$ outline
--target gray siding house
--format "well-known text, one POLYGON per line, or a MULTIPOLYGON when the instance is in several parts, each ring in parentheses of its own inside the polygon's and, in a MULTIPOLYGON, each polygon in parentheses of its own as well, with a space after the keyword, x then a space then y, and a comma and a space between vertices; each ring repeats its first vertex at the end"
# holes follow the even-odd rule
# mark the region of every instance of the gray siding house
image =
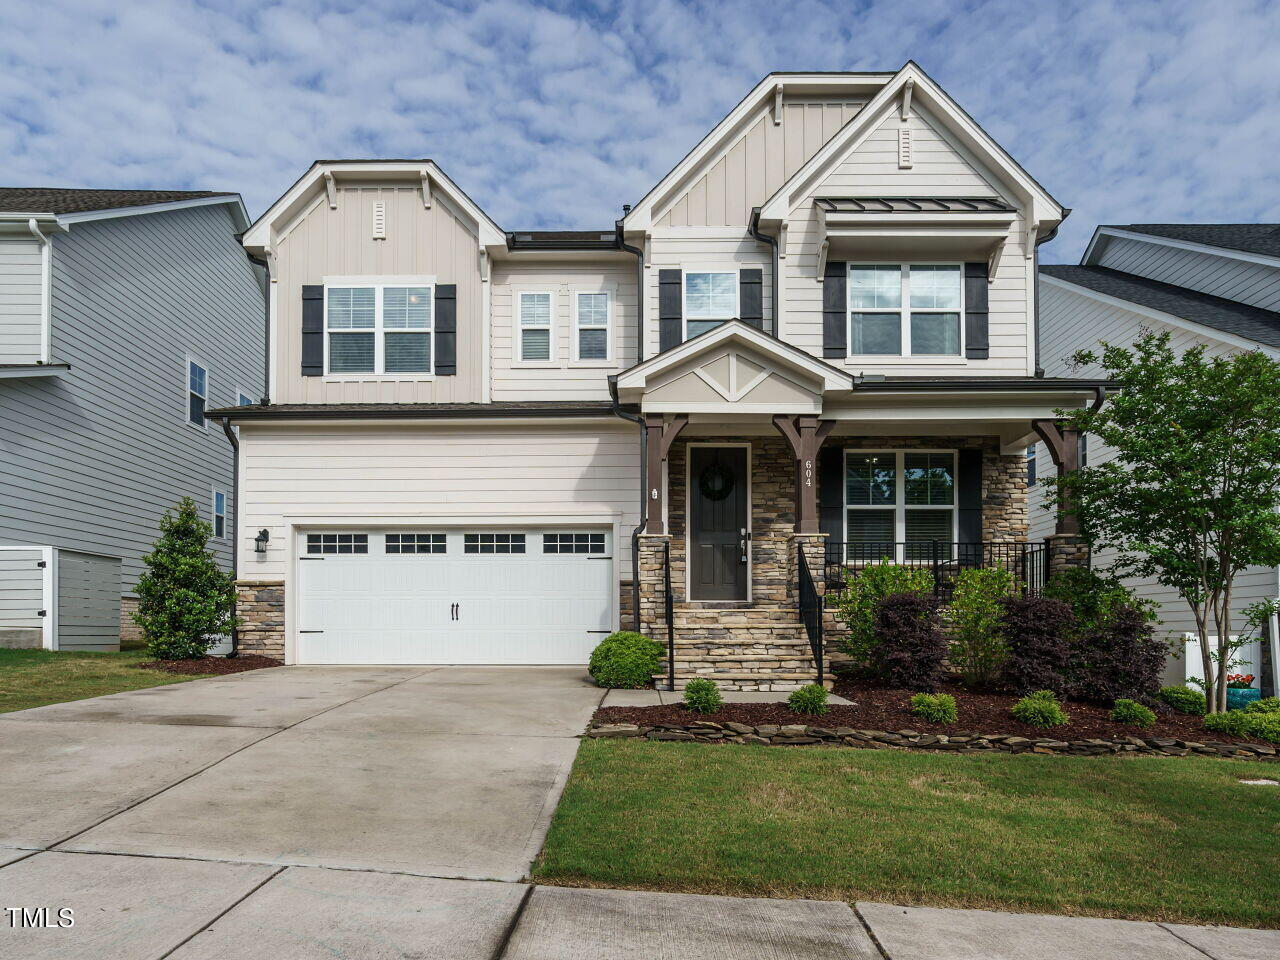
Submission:
POLYGON ((113 650, 132 629, 133 590, 164 510, 184 496, 193 497, 215 529, 214 550, 224 566, 232 565, 233 455, 229 436, 202 416, 206 407, 246 404, 262 399, 264 375, 264 297, 260 273, 238 242, 248 222, 239 194, 211 192, 0 188, 0 646, 113 650))
MULTIPOLYGON (((1041 361, 1048 376, 1090 376, 1100 371, 1075 369, 1070 363, 1071 354, 1104 340, 1115 343, 1133 342, 1145 330, 1170 333, 1172 346, 1179 351, 1204 343, 1212 353, 1228 354, 1255 349, 1280 358, 1280 224, 1136 224, 1123 226, 1099 226, 1079 265, 1045 265, 1039 271, 1041 343, 1041 361)), ((1247 646, 1239 656, 1250 664, 1238 670, 1256 675, 1255 684, 1271 695, 1280 685, 1280 632, 1273 621, 1261 641, 1247 646)), ((1173 591, 1154 582, 1136 581, 1132 585, 1143 595, 1159 603, 1162 627, 1173 640, 1196 629, 1188 606, 1173 591)), ((1277 596, 1280 591, 1280 570, 1253 567, 1237 580, 1235 613, 1252 603, 1277 596)), ((1045 487, 1031 486, 1031 536, 1043 536, 1053 531, 1054 517, 1045 507, 1045 487)), ((1173 657, 1168 666, 1168 680, 1179 682, 1198 672, 1193 662, 1189 675, 1185 657, 1173 657)), ((1102 463, 1114 455, 1110 449, 1089 447, 1085 452, 1088 462, 1102 463)), ((1049 462, 1043 443, 1032 454, 1041 466, 1049 462)), ((1107 553, 1101 550, 1094 558, 1095 566, 1106 567, 1107 553)))

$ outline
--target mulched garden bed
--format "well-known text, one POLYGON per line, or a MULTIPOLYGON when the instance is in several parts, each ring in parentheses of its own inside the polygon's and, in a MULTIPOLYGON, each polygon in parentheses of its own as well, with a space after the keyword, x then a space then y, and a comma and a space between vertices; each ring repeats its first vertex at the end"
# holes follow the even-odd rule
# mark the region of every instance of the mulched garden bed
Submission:
POLYGON ((835 693, 854 702, 850 706, 831 704, 829 712, 819 717, 808 717, 791 712, 786 703, 726 703, 712 715, 699 715, 678 704, 646 707, 605 707, 596 711, 593 723, 622 723, 642 726, 692 724, 703 718, 719 724, 733 722, 754 726, 765 724, 803 724, 889 731, 909 729, 925 733, 961 736, 974 733, 1068 740, 1127 737, 1162 738, 1200 742, 1210 739, 1221 742, 1245 743, 1250 741, 1204 730, 1201 717, 1178 713, 1158 706, 1156 724, 1145 729, 1109 720, 1110 707, 1069 700, 1062 703, 1071 720, 1068 725, 1050 728, 1033 727, 1014 720, 1008 712, 1019 697, 1000 693, 975 693, 955 685, 940 686, 937 692, 950 693, 956 698, 959 718, 956 724, 931 724, 909 712, 913 691, 870 687, 845 681, 838 682, 835 693))
POLYGON ((206 674, 225 675, 265 668, 284 666, 283 662, 272 658, 258 655, 240 655, 234 658, 220 657, 206 657, 165 661, 161 660, 144 662, 135 666, 141 669, 153 669, 179 675, 201 675, 206 674))

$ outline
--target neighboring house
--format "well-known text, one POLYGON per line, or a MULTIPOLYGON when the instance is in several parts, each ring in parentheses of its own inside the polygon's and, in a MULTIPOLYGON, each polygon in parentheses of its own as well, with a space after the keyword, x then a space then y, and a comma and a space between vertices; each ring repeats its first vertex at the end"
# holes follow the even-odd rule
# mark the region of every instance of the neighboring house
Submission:
POLYGON ((624 624, 673 643, 676 681, 704 674, 731 688, 788 688, 814 679, 819 638, 817 596, 845 565, 886 557, 933 565, 944 582, 960 567, 1002 561, 1034 581, 1048 564, 1081 562, 1081 546, 1066 528, 1050 547, 1028 543, 1024 452, 1038 420, 1093 401, 1105 383, 1035 377, 1035 255, 1066 211, 915 64, 890 74, 770 74, 610 230, 506 233, 431 160, 317 161, 244 235, 245 247, 271 265, 270 403, 209 411, 240 429, 241 643, 297 663, 582 663, 600 637, 624 624))
MULTIPOLYGON (((1040 267, 1041 361, 1049 376, 1096 375, 1097 369, 1075 370, 1069 360, 1077 350, 1095 347, 1102 341, 1132 343, 1146 330, 1169 333, 1176 351, 1204 343, 1212 355, 1254 350, 1280 358, 1280 224, 1135 224, 1099 227, 1078 266, 1057 265, 1040 267)), ((1175 639, 1196 629, 1190 609, 1174 591, 1150 581, 1133 581, 1140 594, 1160 603, 1161 626, 1175 639)), ((1252 672, 1267 693, 1277 690, 1280 658, 1274 621, 1262 641, 1241 652, 1250 665, 1238 672, 1252 672)), ((1280 594, 1280 570, 1260 567, 1250 569, 1236 580, 1234 611, 1239 628, 1242 607, 1280 594)), ((1044 507, 1044 487, 1033 487, 1031 526, 1033 535, 1043 535, 1053 529, 1053 518, 1044 507)), ((1182 656, 1169 661, 1168 679, 1180 682, 1187 676, 1182 656)), ((1099 447, 1086 449, 1088 461, 1101 464, 1113 456, 1111 449, 1099 447)), ((1100 550, 1094 564, 1105 568, 1108 554, 1100 550)), ((1043 443, 1031 454, 1043 464, 1043 443)), ((1193 661, 1192 674, 1199 676, 1199 666, 1193 661)))
POLYGON ((263 392, 265 323, 263 280, 238 241, 248 221, 239 194, 184 191, 0 188, 0 645, 111 651, 134 630, 135 586, 164 510, 191 496, 214 527, 213 549, 224 567, 232 564, 233 449, 227 434, 202 416, 206 407, 258 402, 263 392))

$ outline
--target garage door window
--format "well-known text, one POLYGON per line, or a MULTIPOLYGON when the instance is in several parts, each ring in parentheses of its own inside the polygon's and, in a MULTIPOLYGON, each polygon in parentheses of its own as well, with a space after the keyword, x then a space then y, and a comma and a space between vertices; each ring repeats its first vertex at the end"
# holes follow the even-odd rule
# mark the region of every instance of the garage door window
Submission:
POLYGON ((446 535, 442 533, 401 533, 401 534, 386 534, 385 553, 394 555, 411 554, 446 554, 446 535))
POLYGON ((307 534, 307 554, 368 554, 368 534, 339 533, 307 534))
POLYGON ((524 534, 508 533, 469 533, 464 535, 464 552, 468 554, 524 554, 526 550, 526 538, 524 534))
POLYGON ((543 554, 599 554, 605 552, 605 534, 601 533, 548 533, 543 536, 543 554))

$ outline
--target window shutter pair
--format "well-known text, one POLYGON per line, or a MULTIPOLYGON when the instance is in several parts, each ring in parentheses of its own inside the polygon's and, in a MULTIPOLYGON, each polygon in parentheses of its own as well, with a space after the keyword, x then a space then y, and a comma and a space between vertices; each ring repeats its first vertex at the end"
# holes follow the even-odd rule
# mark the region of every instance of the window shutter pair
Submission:
MULTIPOLYGON (((663 352, 680 344, 683 339, 683 298, 682 291, 683 271, 679 269, 660 269, 659 273, 659 352, 663 352)), ((756 268, 739 270, 739 319, 760 329, 764 327, 763 306, 763 270, 756 268)))
MULTIPOLYGON (((443 284, 435 286, 434 297, 433 349, 435 376, 455 376, 457 371, 456 350, 457 308, 456 284, 443 284)), ((324 285, 303 285, 302 290, 301 356, 301 375, 305 377, 323 376, 324 370, 324 285)))

